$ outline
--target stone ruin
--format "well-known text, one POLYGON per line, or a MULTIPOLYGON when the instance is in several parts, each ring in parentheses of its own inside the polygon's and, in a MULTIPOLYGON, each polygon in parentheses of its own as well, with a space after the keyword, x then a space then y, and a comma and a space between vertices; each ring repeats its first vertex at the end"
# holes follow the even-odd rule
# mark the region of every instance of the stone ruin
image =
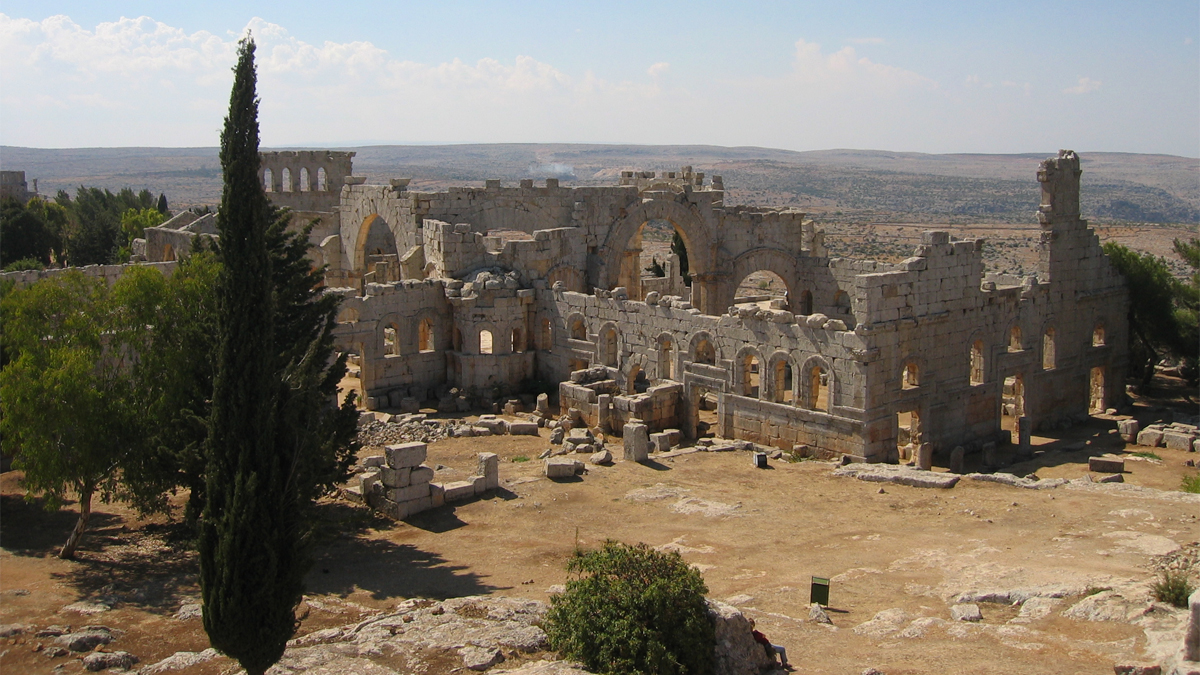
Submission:
POLYGON ((981 239, 958 240, 945 231, 926 231, 911 257, 897 264, 830 257, 823 244, 824 231, 797 209, 725 205, 723 181, 685 167, 675 172, 624 171, 615 187, 563 187, 554 179, 423 192, 408 190, 408 178, 377 186, 351 174, 351 152, 263 153, 264 182, 272 199, 322 223, 312 236, 318 262, 328 266, 328 292, 344 296, 335 337, 349 354, 367 409, 401 407, 412 413, 428 402, 449 412, 516 402, 535 382, 557 384, 559 414, 574 411, 585 425, 619 437, 630 422, 645 426, 648 435, 676 429, 689 439, 706 435, 863 462, 943 461, 1025 440, 1034 429, 1064 426, 1121 405, 1127 360, 1127 289, 1079 212, 1080 160, 1068 150, 1040 163, 1038 273, 1021 278, 984 272, 981 239), (650 221, 668 221, 687 247, 691 285, 680 277, 678 261, 670 261, 665 278, 644 275, 642 228, 650 221), (769 271, 787 287, 782 298, 738 295, 743 279, 769 271))

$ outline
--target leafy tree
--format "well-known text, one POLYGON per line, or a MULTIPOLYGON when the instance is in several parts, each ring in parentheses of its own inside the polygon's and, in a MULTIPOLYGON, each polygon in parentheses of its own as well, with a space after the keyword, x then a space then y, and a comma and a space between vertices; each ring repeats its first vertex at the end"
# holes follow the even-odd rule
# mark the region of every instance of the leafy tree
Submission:
POLYGON ((44 494, 47 509, 58 510, 70 490, 78 495, 81 516, 58 556, 67 559, 73 558, 90 519, 92 500, 98 494, 106 502, 117 493, 117 472, 124 450, 136 437, 136 409, 131 405, 134 385, 130 375, 131 327, 127 315, 118 308, 106 284, 74 270, 22 289, 7 292, 2 302, 3 348, 9 361, 0 372, 0 397, 4 402, 4 414, 0 421, 4 450, 14 457, 14 467, 24 470, 29 499, 44 494))
POLYGON ((120 223, 122 232, 124 236, 124 244, 127 245, 137 238, 144 238, 146 228, 155 227, 165 222, 166 216, 156 208, 145 208, 141 209, 127 208, 122 215, 120 223))
POLYGON ((1188 241, 1174 240, 1174 249, 1191 269, 1191 273, 1185 282, 1177 282, 1175 290, 1176 304, 1175 318, 1180 330, 1180 339, 1185 349, 1190 345, 1190 351, 1185 353, 1185 372, 1190 384, 1195 385, 1200 377, 1197 366, 1200 361, 1200 238, 1193 237, 1188 241))
POLYGON ((305 560, 298 503, 288 459, 276 450, 279 359, 274 347, 275 302, 267 243, 270 208, 257 178, 259 140, 253 39, 241 40, 229 110, 220 142, 224 187, 217 219, 223 265, 218 282, 219 323, 217 360, 207 451, 205 507, 200 528, 200 583, 204 603, 203 624, 213 646, 236 660, 252 675, 260 675, 279 659, 295 629, 294 609, 302 597, 305 560))
POLYGON ((565 657, 580 661, 591 671, 608 674, 703 675, 713 672, 714 625, 707 612, 706 587, 698 572, 683 561, 677 552, 662 553, 642 544, 631 546, 609 540, 598 551, 577 552, 566 567, 575 577, 568 582, 564 593, 551 597, 551 607, 544 626, 552 646, 565 657))
POLYGON ((1134 374, 1141 377, 1142 386, 1147 386, 1153 377, 1155 365, 1166 355, 1184 356, 1193 352, 1193 348, 1185 345, 1182 331, 1176 316, 1176 289, 1178 284, 1163 260, 1148 253, 1137 253, 1115 242, 1107 242, 1103 247, 1111 262, 1124 275, 1130 294, 1128 318, 1131 337, 1130 346, 1130 359, 1134 374))
POLYGON ((5 199, 0 208, 0 267, 6 267, 19 260, 32 259, 38 261, 42 268, 49 265, 57 242, 57 238, 50 223, 48 223, 43 209, 39 208, 40 200, 33 204, 32 208, 13 199, 5 199))
POLYGON ((147 209, 156 210, 158 201, 148 189, 135 194, 131 188, 124 188, 115 194, 106 189, 80 186, 73 200, 66 191, 60 190, 55 201, 69 213, 70 221, 65 234, 67 259, 71 265, 108 264, 123 261, 121 248, 130 244, 122 228, 122 219, 126 211, 132 209, 140 212, 147 209))

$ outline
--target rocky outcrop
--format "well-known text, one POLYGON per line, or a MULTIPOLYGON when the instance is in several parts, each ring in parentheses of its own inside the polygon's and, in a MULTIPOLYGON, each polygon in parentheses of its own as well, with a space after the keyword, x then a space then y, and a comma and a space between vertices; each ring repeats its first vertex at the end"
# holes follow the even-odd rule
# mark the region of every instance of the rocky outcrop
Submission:
POLYGON ((750 675, 759 673, 773 666, 775 662, 773 658, 769 657, 763 647, 754 640, 749 619, 737 607, 709 599, 708 604, 709 614, 715 624, 714 671, 715 675, 750 675))

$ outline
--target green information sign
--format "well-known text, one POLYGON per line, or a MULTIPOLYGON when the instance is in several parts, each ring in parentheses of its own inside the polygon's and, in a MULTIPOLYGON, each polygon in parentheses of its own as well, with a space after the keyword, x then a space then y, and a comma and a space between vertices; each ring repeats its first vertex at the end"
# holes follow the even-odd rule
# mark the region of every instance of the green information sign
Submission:
POLYGON ((810 603, 816 603, 822 606, 828 606, 829 602, 829 593, 830 579, 813 576, 812 579, 810 597, 810 603))

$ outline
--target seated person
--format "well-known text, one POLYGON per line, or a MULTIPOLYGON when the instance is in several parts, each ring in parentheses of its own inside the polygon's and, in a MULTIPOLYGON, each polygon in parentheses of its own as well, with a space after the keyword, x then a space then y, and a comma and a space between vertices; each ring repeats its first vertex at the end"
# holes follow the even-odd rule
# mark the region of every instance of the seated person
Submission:
POLYGON ((763 646, 769 658, 774 662, 776 653, 780 656, 780 665, 786 668, 789 666, 786 655, 786 649, 781 645, 773 645, 770 641, 764 634, 756 630, 754 620, 750 618, 750 625, 754 640, 763 646))

